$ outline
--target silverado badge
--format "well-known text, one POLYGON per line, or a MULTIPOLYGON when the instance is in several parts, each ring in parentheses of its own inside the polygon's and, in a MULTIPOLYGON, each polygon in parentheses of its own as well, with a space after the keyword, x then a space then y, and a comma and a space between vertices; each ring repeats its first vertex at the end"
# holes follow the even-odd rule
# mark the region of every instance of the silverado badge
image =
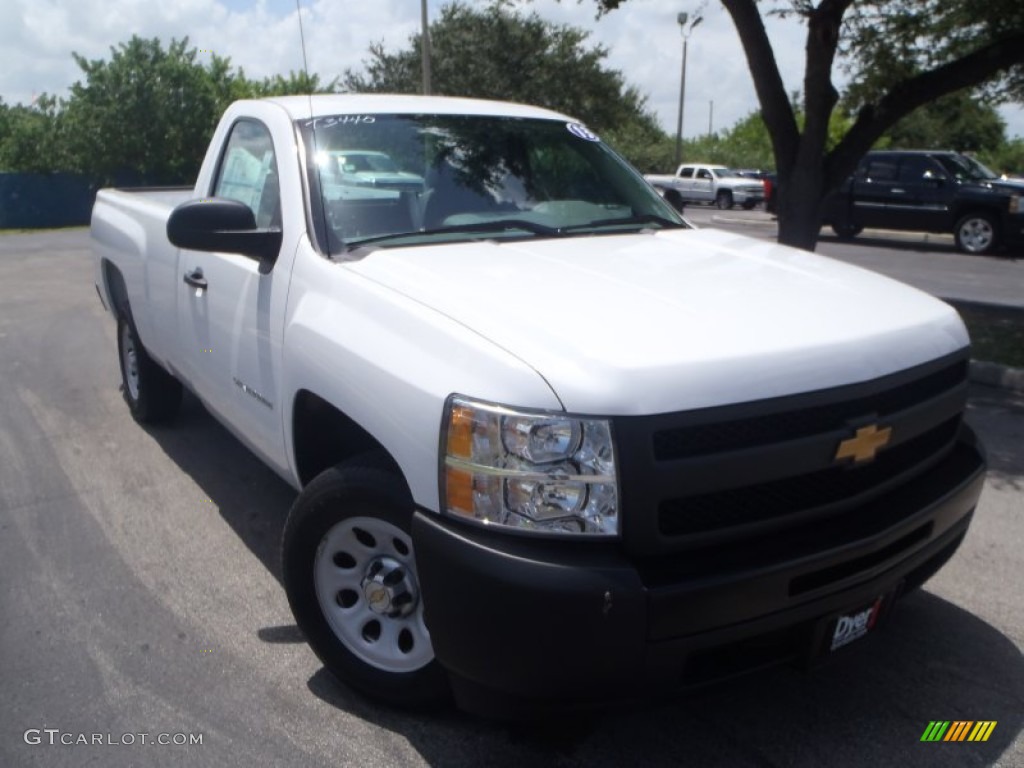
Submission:
POLYGON ((891 441, 892 430, 891 426, 880 430, 875 424, 857 429, 854 436, 842 441, 839 445, 834 458, 835 462, 850 458, 854 458, 854 463, 858 464, 874 459, 877 452, 891 441))

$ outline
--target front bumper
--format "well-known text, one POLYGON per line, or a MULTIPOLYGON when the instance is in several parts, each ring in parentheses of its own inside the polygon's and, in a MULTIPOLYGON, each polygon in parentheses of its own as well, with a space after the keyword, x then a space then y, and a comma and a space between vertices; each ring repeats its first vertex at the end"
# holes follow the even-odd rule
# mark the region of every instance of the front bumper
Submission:
POLYGON ((1013 248, 1024 247, 1024 212, 1020 213, 1006 215, 1003 223, 1002 234, 1003 242, 1008 246, 1013 248))
POLYGON ((735 204, 754 203, 754 204, 764 202, 765 195, 763 190, 755 191, 738 189, 729 191, 733 194, 733 200, 735 204))
POLYGON ((427 621, 437 659, 450 672, 457 701, 464 708, 505 717, 529 704, 532 710, 574 708, 669 693, 772 664, 811 658, 830 616, 924 581, 951 557, 966 532, 984 481, 984 457, 967 428, 945 460, 903 486, 865 505, 915 511, 887 529, 794 560, 767 565, 722 568, 719 572, 670 582, 624 555, 619 545, 545 540, 485 531, 420 509, 413 517, 413 538, 427 621))

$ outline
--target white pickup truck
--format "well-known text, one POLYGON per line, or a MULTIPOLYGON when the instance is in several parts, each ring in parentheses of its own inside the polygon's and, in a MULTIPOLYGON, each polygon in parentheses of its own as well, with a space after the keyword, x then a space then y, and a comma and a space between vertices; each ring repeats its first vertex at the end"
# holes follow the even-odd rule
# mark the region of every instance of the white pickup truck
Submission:
POLYGON ((722 165, 684 164, 679 166, 674 175, 645 175, 645 179, 657 189, 678 211, 687 203, 699 203, 714 204, 720 209, 731 209, 735 204, 749 210, 766 199, 764 181, 744 176, 737 172, 722 165))
POLYGON ((389 702, 421 706, 453 696, 461 707, 497 714, 586 705, 681 689, 772 663, 826 657, 873 631, 901 593, 922 583, 951 556, 965 535, 981 489, 985 460, 964 416, 969 340, 958 315, 944 303, 894 281, 813 254, 710 229, 693 229, 594 133, 565 115, 523 105, 412 96, 346 95, 245 100, 230 107, 217 128, 193 190, 102 190, 92 216, 96 288, 116 320, 124 399, 140 423, 171 420, 185 385, 249 448, 298 491, 283 537, 283 580, 296 621, 327 669, 359 691, 389 702), (363 184, 320 171, 327 161, 355 151, 384 153, 394 164, 393 183, 363 184))

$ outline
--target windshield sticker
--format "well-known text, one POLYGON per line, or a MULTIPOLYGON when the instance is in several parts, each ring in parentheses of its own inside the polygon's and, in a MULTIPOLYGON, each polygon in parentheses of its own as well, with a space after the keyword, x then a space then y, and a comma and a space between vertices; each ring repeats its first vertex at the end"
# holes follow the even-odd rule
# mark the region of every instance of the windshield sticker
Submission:
POLYGON ((577 123, 567 123, 566 126, 568 131, 579 138, 589 141, 595 142, 600 141, 599 137, 594 133, 581 124, 577 123))
POLYGON ((355 124, 372 124, 376 122, 376 117, 372 115, 337 115, 339 116, 323 117, 312 119, 307 119, 301 122, 304 127, 312 126, 317 129, 322 129, 332 127, 336 125, 355 124))

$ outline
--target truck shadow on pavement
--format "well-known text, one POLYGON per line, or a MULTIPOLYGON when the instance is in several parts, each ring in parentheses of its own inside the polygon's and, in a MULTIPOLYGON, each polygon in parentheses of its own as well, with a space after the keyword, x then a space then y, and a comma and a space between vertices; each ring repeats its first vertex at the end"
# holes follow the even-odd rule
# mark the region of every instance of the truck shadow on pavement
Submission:
POLYGON ((971 389, 967 418, 984 440, 988 459, 988 482, 997 486, 1006 486, 1018 492, 1024 492, 1024 432, 1019 428, 1015 431, 1007 425, 1024 424, 1024 394, 975 384, 971 389))
POLYGON ((686 696, 679 700, 525 724, 492 723, 455 712, 405 713, 376 706, 338 683, 323 669, 309 680, 309 690, 328 703, 403 736, 430 765, 738 766, 994 765, 1020 733, 1024 716, 1024 661, 1014 642, 966 611, 924 590, 905 598, 880 634, 811 673, 782 667, 686 696), (997 725, 985 743, 927 743, 920 740, 930 720, 995 720, 997 725))
POLYGON ((171 460, 199 486, 225 521, 272 575, 281 583, 280 542, 287 514, 296 496, 295 491, 212 417, 195 397, 186 391, 174 428, 151 428, 147 430, 171 460))
MULTIPOLYGON (((875 636, 810 672, 781 667, 666 702, 605 710, 588 716, 557 717, 533 724, 495 724, 450 709, 411 713, 379 706, 339 683, 322 668, 307 681, 311 692, 330 705, 404 737, 430 765, 699 766, 991 765, 997 763, 1024 727, 1024 659, 1016 642, 969 612, 923 589, 901 601, 886 626, 875 636), (987 743, 921 743, 923 731, 934 720, 998 721, 987 743)), ((150 431, 166 453, 205 492, 241 540, 280 583, 279 541, 295 492, 222 427, 188 394, 179 417, 179 429, 150 431)), ((993 472, 1019 485, 1024 474, 1022 445, 1006 440, 988 444, 993 472)), ((267 643, 302 642, 297 627, 260 628, 258 635, 267 643)), ((972 391, 972 398, 1001 398, 1007 408, 1021 408, 1024 397, 972 391)), ((1015 751, 1007 765, 1023 756, 1015 751)))

